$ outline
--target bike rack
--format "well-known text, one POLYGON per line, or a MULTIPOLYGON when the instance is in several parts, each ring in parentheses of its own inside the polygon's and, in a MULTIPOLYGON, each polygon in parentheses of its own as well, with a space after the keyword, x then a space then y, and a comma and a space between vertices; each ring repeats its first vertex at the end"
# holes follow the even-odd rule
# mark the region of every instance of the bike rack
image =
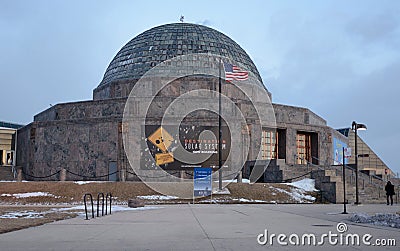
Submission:
POLYGON ((90 219, 88 217, 87 207, 86 198, 88 195, 90 198, 92 213, 92 218, 95 218, 94 212, 93 199, 92 195, 90 193, 86 193, 84 196, 84 204, 85 208, 86 220, 90 219))
POLYGON ((111 208, 112 200, 112 196, 111 192, 109 193, 107 193, 106 196, 105 201, 106 199, 106 205, 105 203, 106 207, 105 213, 107 216, 107 209, 108 197, 109 199, 109 213, 111 216, 111 208))
POLYGON ((100 195, 102 199, 102 216, 104 216, 104 193, 98 193, 97 198, 97 217, 99 217, 99 209, 100 195))
MULTIPOLYGON (((101 204, 102 212, 101 216, 103 216, 108 214, 108 208, 109 210, 109 214, 111 214, 112 204, 112 195, 111 193, 107 193, 105 197, 104 194, 105 193, 100 192, 97 196, 97 217, 99 217, 100 216, 99 212, 100 206, 100 201, 101 199, 101 204), (109 208, 108 205, 108 199, 109 201, 109 208), (105 201, 105 206, 104 203, 104 199, 105 201), (105 211, 104 213, 104 209, 105 207, 105 211)), ((86 220, 89 220, 87 206, 87 196, 88 198, 89 196, 92 209, 92 218, 95 218, 94 207, 92 194, 88 193, 86 193, 83 198, 84 202, 85 210, 86 220)))

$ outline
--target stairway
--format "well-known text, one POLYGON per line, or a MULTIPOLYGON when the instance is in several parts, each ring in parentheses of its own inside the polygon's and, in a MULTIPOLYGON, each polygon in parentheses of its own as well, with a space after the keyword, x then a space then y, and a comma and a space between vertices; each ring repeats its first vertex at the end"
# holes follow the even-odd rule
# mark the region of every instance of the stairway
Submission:
MULTIPOLYGON (((281 182, 291 182, 307 178, 311 178, 315 180, 315 187, 321 191, 324 200, 334 203, 343 203, 344 199, 343 188, 343 171, 342 166, 318 166, 313 164, 303 165, 294 164, 290 165, 286 164, 284 159, 279 159, 275 160, 271 160, 266 169, 261 165, 261 169, 265 170, 262 182, 280 183, 281 182)), ((378 177, 359 172, 358 177, 359 187, 358 185, 359 202, 362 204, 382 204, 386 203, 386 194, 384 190, 386 182, 378 177)), ((356 200, 355 171, 350 168, 346 168, 346 200, 349 204, 353 204, 356 200)), ((394 200, 396 203, 396 198, 400 203, 400 179, 390 179, 396 188, 396 194, 394 200)))
MULTIPOLYGON (((322 196, 328 201, 332 203, 343 203, 344 199, 343 190, 343 170, 341 166, 327 166, 327 167, 312 165, 288 165, 284 163, 284 160, 278 160, 275 167, 270 167, 269 171, 274 170, 273 174, 280 172, 281 181, 274 181, 277 182, 288 180, 294 181, 306 178, 310 178, 314 179, 316 188, 322 192, 322 196)), ((386 197, 384 189, 386 182, 374 176, 372 176, 359 172, 358 177, 359 187, 358 185, 359 202, 363 204, 382 204, 386 203, 386 197)), ((355 170, 346 167, 346 201, 349 203, 355 203, 356 199, 355 176, 355 170)), ((400 179, 392 179, 392 183, 395 184, 396 190, 400 183, 400 179)), ((396 192, 398 194, 397 189, 396 192)))
POLYGON ((0 166, 0 181, 13 181, 14 179, 13 173, 12 171, 12 167, 10 166, 0 166))
MULTIPOLYGON (((313 171, 312 176, 315 180, 317 189, 325 192, 325 195, 328 200, 333 203, 343 203, 343 175, 342 168, 338 166, 332 166, 325 170, 313 171)), ((359 202, 362 204, 382 204, 386 203, 386 197, 384 189, 386 182, 375 177, 360 172, 358 176, 358 186, 359 202)), ((350 169, 346 169, 346 201, 351 204, 356 202, 355 172, 350 169)), ((397 183, 398 180, 393 182, 397 183)))

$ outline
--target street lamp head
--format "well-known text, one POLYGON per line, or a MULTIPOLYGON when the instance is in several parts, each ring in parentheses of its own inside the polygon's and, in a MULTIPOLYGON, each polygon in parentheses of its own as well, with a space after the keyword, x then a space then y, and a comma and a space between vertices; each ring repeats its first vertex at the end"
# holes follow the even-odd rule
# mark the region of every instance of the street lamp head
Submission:
POLYGON ((357 130, 367 130, 367 126, 364 124, 357 124, 357 130))
POLYGON ((367 126, 364 124, 356 123, 354 120, 352 123, 352 130, 367 130, 367 126))

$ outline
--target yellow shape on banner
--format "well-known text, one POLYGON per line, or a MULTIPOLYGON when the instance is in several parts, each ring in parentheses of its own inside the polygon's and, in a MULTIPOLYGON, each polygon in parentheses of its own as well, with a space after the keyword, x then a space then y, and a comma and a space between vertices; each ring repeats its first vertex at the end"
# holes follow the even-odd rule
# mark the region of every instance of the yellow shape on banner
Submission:
POLYGON ((161 165, 174 162, 174 159, 172 153, 158 153, 160 154, 155 154, 156 163, 157 165, 161 165))
POLYGON ((152 135, 148 137, 148 140, 161 150, 161 151, 165 153, 167 152, 167 148, 171 145, 174 139, 167 131, 160 126, 152 135))

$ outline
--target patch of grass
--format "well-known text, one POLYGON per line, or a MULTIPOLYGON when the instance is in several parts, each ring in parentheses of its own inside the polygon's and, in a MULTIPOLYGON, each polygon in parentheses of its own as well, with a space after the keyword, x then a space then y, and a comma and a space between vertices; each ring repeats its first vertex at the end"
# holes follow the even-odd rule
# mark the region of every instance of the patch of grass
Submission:
MULTIPOLYGON (((43 196, 37 197, 17 198, 10 196, 0 196, 0 203, 5 204, 81 204, 85 193, 91 193, 96 201, 98 192, 106 193, 111 192, 114 198, 119 202, 125 202, 137 196, 160 194, 154 191, 145 184, 141 182, 98 182, 88 183, 80 185, 73 182, 2 182, 0 185, 0 194, 12 194, 34 192, 46 192, 55 196, 43 196)), ((290 191, 291 187, 285 184, 259 183, 252 184, 242 183, 232 183, 227 186, 231 193, 230 195, 216 195, 212 198, 234 198, 238 199, 242 198, 252 200, 260 200, 275 203, 298 203, 291 196, 278 190, 279 189, 290 191)), ((171 200, 169 201, 162 201, 162 203, 176 203, 182 200, 171 200)), ((315 194, 311 193, 310 194, 315 196, 315 194)))
POLYGON ((35 203, 40 204, 77 203, 82 203, 82 200, 85 193, 91 193, 94 197, 95 200, 98 193, 103 191, 104 195, 109 192, 120 201, 126 201, 134 196, 144 195, 159 194, 152 190, 143 183, 139 182, 112 182, 90 183, 80 185, 73 182, 2 182, 0 186, 0 194, 12 194, 34 192, 46 192, 52 194, 54 196, 46 196, 22 198, 17 198, 10 196, 1 196, 0 201, 4 203, 32 204, 35 203))

